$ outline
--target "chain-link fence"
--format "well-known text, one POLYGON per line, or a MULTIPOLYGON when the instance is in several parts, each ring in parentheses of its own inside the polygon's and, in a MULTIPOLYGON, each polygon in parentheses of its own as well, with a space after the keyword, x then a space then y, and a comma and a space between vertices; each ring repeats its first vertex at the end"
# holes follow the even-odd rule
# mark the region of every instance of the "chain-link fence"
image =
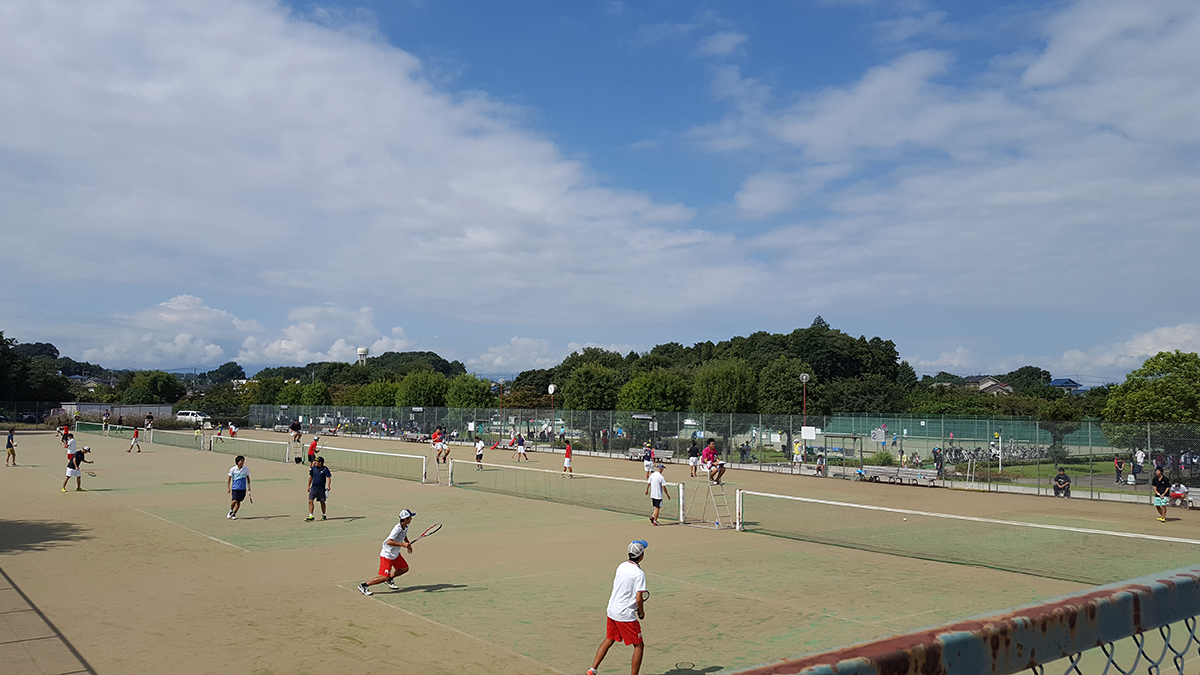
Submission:
POLYGON ((561 410, 512 408, 377 407, 255 405, 250 410, 250 424, 266 428, 285 427, 299 419, 305 431, 418 439, 442 425, 461 442, 479 436, 489 444, 521 434, 534 449, 561 447, 569 439, 574 449, 618 456, 638 456, 644 443, 650 442, 660 457, 684 458, 693 442, 701 447, 712 438, 721 456, 735 468, 854 477, 865 464, 936 470, 941 481, 992 490, 1054 494, 1058 468, 1063 467, 1071 496, 1120 499, 1126 494, 1148 495, 1153 468, 1160 465, 1171 479, 1187 486, 1200 485, 1200 424, 1060 422, 1015 418, 941 417, 857 414, 824 416, 561 410))

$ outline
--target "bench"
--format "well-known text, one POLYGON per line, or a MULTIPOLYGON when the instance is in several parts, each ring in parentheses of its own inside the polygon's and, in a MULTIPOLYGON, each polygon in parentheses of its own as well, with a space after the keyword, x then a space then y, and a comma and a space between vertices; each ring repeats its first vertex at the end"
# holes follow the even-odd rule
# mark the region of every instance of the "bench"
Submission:
POLYGON ((923 469, 877 466, 870 465, 862 467, 861 479, 876 482, 886 481, 895 484, 908 484, 915 485, 924 484, 932 487, 937 479, 936 469, 923 469))
MULTIPOLYGON (((671 450, 654 450, 654 461, 657 462, 661 461, 665 463, 671 463, 675 452, 671 450)), ((631 448, 628 452, 628 458, 632 461, 641 461, 643 457, 643 451, 639 448, 631 448)))

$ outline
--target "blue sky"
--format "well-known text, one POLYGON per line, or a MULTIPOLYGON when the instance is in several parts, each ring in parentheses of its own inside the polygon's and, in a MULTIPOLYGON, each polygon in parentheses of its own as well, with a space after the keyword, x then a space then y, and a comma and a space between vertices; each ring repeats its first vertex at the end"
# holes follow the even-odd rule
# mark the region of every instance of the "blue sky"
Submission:
POLYGON ((807 326, 817 314, 848 333, 891 338, 919 372, 995 373, 1032 363, 1087 384, 1117 380, 1158 349, 1200 350, 1195 253, 1200 243, 1200 4, 1183 1, 1015 3, 855 0, 727 2, 410 2, 282 3, 257 0, 102 0, 86 5, 14 0, 0 10, 0 260, 8 290, 0 298, 3 331, 24 342, 52 341, 67 355, 115 367, 209 368, 234 359, 248 367, 354 358, 354 348, 434 350, 483 374, 545 367, 585 344, 627 351, 807 326))

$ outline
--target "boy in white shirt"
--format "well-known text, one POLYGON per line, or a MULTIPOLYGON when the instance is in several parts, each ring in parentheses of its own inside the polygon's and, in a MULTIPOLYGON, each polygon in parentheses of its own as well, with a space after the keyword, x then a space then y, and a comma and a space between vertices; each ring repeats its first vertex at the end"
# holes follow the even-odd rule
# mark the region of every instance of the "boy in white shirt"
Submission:
POLYGON ((644 604, 649 596, 646 586, 645 573, 639 568, 648 544, 645 540, 634 540, 628 547, 629 560, 620 564, 617 569, 607 610, 606 638, 598 648, 592 668, 587 671, 587 675, 596 675, 597 669, 611 646, 619 640, 634 647, 631 665, 631 675, 638 675, 643 656, 644 646, 639 619, 644 619, 644 604))
POLYGON ((666 487, 666 483, 663 473, 665 466, 661 463, 657 465, 656 469, 647 480, 647 486, 645 494, 651 497, 653 508, 653 514, 650 518, 650 522, 656 526, 660 525, 658 519, 663 498, 670 499, 669 493, 666 487))
POLYGON ((416 513, 405 508, 399 514, 400 522, 394 526, 382 546, 380 558, 379 575, 366 582, 360 583, 358 590, 366 596, 373 595, 368 586, 384 583, 393 590, 399 590, 392 579, 408 572, 409 567, 399 550, 404 547, 411 555, 412 546, 407 537, 408 527, 416 513))
POLYGON ((482 470, 482 462, 484 450, 484 443, 479 436, 475 436, 475 456, 477 464, 477 471, 482 470))

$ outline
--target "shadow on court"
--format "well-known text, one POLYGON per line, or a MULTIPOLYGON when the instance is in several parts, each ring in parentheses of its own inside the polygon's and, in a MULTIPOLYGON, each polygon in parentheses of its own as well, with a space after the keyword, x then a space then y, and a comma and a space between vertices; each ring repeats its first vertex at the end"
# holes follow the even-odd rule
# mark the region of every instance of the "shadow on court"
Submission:
POLYGON ((272 515, 250 516, 239 516, 237 520, 268 520, 278 518, 288 518, 292 516, 289 514, 281 514, 277 515, 272 515))
POLYGON ((723 670, 725 666, 708 666, 701 668, 690 662, 681 662, 676 664, 671 670, 665 671, 660 675, 705 675, 723 670))
POLYGON ((358 520, 366 518, 366 516, 341 516, 337 517, 330 517, 324 520, 331 521, 335 521, 344 520, 352 522, 358 520))
POLYGON ((0 554, 15 552, 45 550, 53 546, 85 540, 91 538, 86 533, 87 529, 72 523, 52 521, 8 520, 0 520, 0 554))
MULTIPOLYGON (((434 592, 458 590, 469 588, 466 584, 449 584, 444 583, 440 584, 434 584, 419 586, 410 586, 397 591, 398 593, 419 592, 434 592)), ((480 591, 487 589, 477 587, 472 590, 480 591)))

